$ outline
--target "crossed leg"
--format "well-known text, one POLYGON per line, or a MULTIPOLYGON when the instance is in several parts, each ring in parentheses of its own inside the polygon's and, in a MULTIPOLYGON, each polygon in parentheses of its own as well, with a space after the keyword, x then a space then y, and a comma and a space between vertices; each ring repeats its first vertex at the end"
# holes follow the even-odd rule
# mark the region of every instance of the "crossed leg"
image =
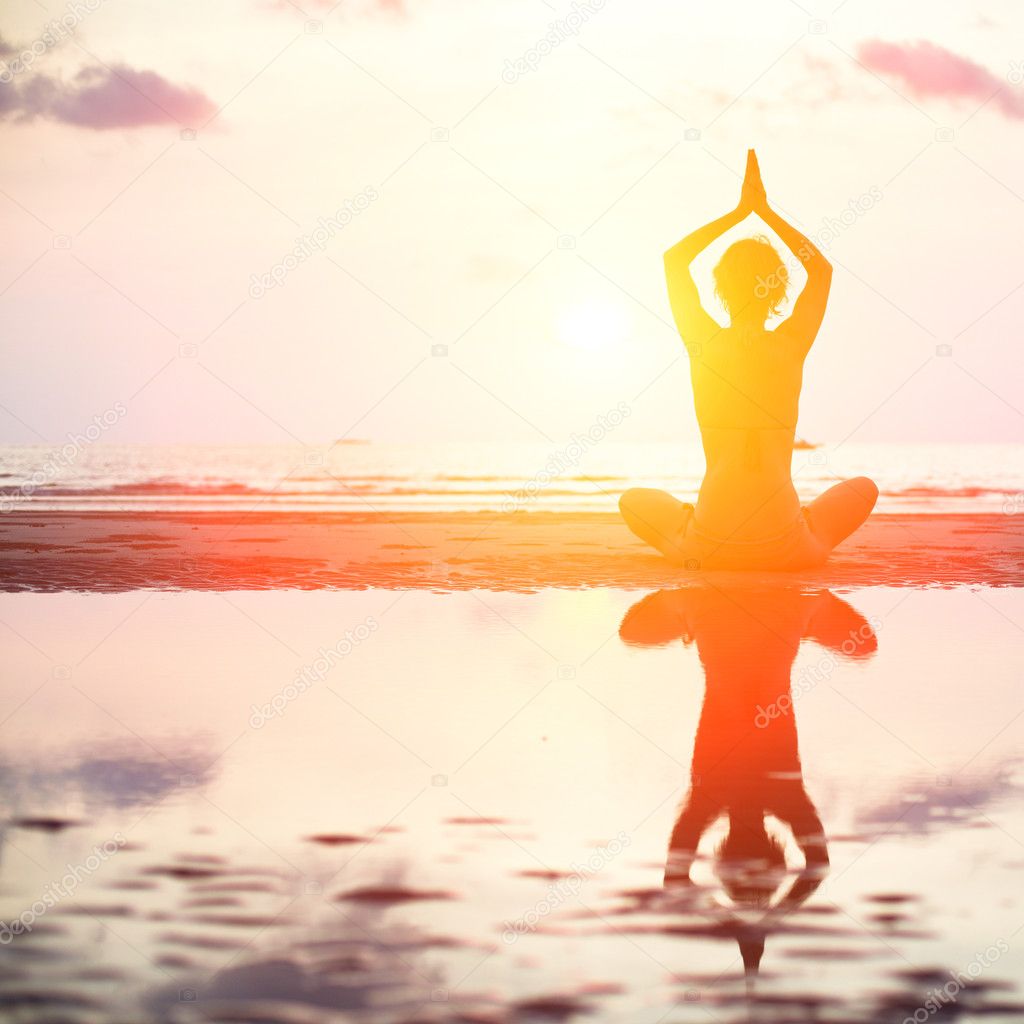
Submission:
POLYGON ((857 477, 836 484, 806 506, 808 522, 813 534, 827 553, 849 536, 866 520, 878 499, 878 488, 869 477, 857 477))
POLYGON ((632 488, 624 493, 619 500, 620 511, 628 527, 634 534, 669 558, 676 560, 684 556, 680 545, 687 524, 693 513, 693 506, 679 501, 667 492, 651 488, 632 488))
MULTIPOLYGON (((619 508, 628 528, 638 537, 673 561, 679 562, 687 557, 685 537, 686 527, 693 514, 693 506, 680 501, 664 491, 650 488, 632 488, 620 497, 619 508)), ((830 551, 850 535, 865 521, 877 501, 878 488, 868 477, 856 477, 831 487, 806 507, 806 518, 815 542, 814 564, 824 560, 830 551)))

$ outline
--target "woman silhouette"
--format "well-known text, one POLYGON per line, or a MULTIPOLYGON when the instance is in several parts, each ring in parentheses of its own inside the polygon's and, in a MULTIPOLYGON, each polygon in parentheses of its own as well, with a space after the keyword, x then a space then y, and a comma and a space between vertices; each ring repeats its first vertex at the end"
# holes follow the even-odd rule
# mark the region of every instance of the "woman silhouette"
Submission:
POLYGON ((756 975, 768 936, 816 890, 829 865, 824 828, 804 784, 790 672, 802 640, 810 640, 848 660, 869 657, 878 647, 870 622, 848 604, 827 591, 812 593, 778 587, 694 588, 650 594, 629 609, 620 627, 620 638, 630 646, 661 646, 681 639, 687 645, 695 642, 705 676, 705 694, 694 743, 690 782, 671 835, 664 879, 667 893, 697 896, 691 872, 702 837, 723 817, 728 829, 711 858, 726 899, 688 900, 695 909, 702 905, 709 920, 708 935, 737 940, 748 979, 756 975), (784 847, 765 825, 769 815, 788 830, 805 863, 798 873, 787 869, 784 847))
POLYGON ((664 255, 671 309, 689 354, 694 401, 706 459, 706 472, 695 507, 657 489, 629 489, 619 501, 628 528, 669 558, 690 568, 716 568, 789 570, 817 565, 864 521, 877 501, 878 489, 866 476, 840 482, 802 509, 790 475, 804 360, 820 328, 831 284, 831 265, 813 244, 768 206, 754 150, 750 150, 739 204, 735 210, 691 233, 664 255), (714 271, 715 291, 730 317, 729 326, 721 328, 703 308, 689 265, 710 243, 753 213, 770 226, 807 270, 807 282, 789 317, 771 331, 765 326, 784 301, 790 277, 780 255, 763 235, 738 241, 727 249, 714 271))

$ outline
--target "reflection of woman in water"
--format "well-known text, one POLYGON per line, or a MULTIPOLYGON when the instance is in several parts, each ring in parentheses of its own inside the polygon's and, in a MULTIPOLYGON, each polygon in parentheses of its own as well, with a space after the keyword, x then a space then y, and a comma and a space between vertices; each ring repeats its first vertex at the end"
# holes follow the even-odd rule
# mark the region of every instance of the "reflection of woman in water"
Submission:
POLYGON ((671 559, 692 568, 797 569, 822 563, 835 546, 857 529, 873 508, 879 491, 871 480, 863 476, 836 484, 803 509, 791 481, 791 463, 804 361, 823 319, 831 283, 831 266, 815 245, 768 206, 754 150, 750 151, 739 205, 733 211, 690 234, 664 255, 672 311, 689 353, 694 401, 706 458, 706 472, 695 507, 658 490, 637 487, 624 493, 619 506, 630 530, 671 559), (782 258, 764 236, 740 240, 727 249, 714 271, 716 293, 730 316, 730 324, 722 329, 703 308, 689 265, 709 244, 753 213, 775 231, 807 271, 807 281, 789 317, 771 331, 765 322, 780 310, 790 281, 782 258))
POLYGON ((850 606, 826 591, 814 595, 793 590, 699 588, 651 594, 628 610, 619 634, 630 645, 662 645, 678 639, 696 644, 707 684, 694 746, 690 786, 673 829, 665 874, 666 891, 692 894, 691 869, 701 838, 719 818, 725 817, 728 831, 714 853, 714 867, 732 909, 713 904, 714 933, 737 939, 748 975, 754 975, 764 950, 764 940, 785 914, 801 904, 818 887, 829 863, 822 824, 804 786, 790 682, 791 667, 802 639, 811 639, 848 657, 862 657, 875 651, 876 639, 868 622, 850 606), (788 828, 806 863, 788 887, 784 847, 765 827, 768 814, 788 828))

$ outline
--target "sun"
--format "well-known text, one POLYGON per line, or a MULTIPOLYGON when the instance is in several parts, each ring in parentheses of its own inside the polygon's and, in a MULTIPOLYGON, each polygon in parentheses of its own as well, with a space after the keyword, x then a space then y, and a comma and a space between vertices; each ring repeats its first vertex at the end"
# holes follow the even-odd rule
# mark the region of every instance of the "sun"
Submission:
POLYGON ((595 354, 608 354, 621 348, 626 343, 629 326, 629 317, 621 305, 602 299, 595 299, 578 303, 566 309, 559 318, 557 324, 557 333, 562 342, 576 349, 595 354))

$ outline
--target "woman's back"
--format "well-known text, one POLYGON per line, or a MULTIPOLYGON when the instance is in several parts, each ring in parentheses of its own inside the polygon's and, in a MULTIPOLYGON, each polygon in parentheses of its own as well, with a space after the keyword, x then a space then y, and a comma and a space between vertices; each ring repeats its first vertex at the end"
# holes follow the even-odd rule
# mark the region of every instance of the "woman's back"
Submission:
POLYGON ((695 409, 702 436, 707 468, 696 506, 697 521, 714 536, 736 540, 757 540, 783 533, 799 513, 799 501, 791 481, 791 461, 802 378, 802 356, 783 338, 761 328, 731 327, 724 330, 691 357, 691 375, 695 409))

